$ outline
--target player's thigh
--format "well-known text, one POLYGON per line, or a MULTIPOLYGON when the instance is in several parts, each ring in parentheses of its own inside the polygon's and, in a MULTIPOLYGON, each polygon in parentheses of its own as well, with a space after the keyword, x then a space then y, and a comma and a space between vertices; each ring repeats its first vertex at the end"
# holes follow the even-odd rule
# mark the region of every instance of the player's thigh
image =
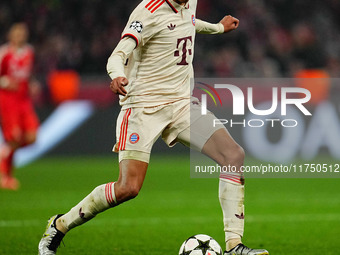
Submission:
MULTIPOLYGON (((190 127, 190 108, 191 108, 189 99, 185 99, 174 102, 172 105, 172 116, 171 123, 163 130, 162 134, 162 138, 166 144, 170 147, 174 146, 177 142, 182 142, 177 139, 179 134, 190 127)), ((184 144, 187 145, 189 144, 184 144)))
POLYGON ((213 125, 213 124, 217 118, 212 113, 208 111, 206 115, 200 115, 200 106, 191 106, 191 114, 197 117, 191 122, 189 127, 184 130, 177 136, 177 140, 187 146, 190 146, 190 148, 201 152, 205 154, 220 164, 225 164, 229 162, 231 163, 237 161, 237 162, 242 161, 243 154, 244 154, 243 150, 232 137, 226 128, 222 125, 213 125))
POLYGON ((143 182, 147 171, 148 165, 148 163, 142 161, 129 159, 130 160, 123 160, 119 163, 120 175, 118 181, 120 183, 123 185, 130 184, 135 184, 141 187, 141 186, 143 182))
POLYGON ((31 101, 29 100, 25 100, 21 105, 20 113, 21 117, 21 127, 23 134, 23 144, 29 144, 33 143, 36 139, 36 136, 39 125, 39 120, 35 112, 31 101))
POLYGON ((20 142, 22 137, 21 121, 20 116, 20 112, 19 112, 17 107, 13 104, 6 104, 2 101, 0 104, 0 123, 2 131, 5 141, 15 144, 20 142))
POLYGON ((213 125, 215 119, 217 119, 209 110, 206 115, 201 115, 201 109, 200 105, 194 102, 191 102, 187 115, 182 121, 184 123, 180 123, 185 129, 179 129, 180 133, 176 134, 176 142, 179 142, 191 148, 200 152, 202 151, 204 145, 215 132, 220 129, 225 129, 224 125, 213 125))

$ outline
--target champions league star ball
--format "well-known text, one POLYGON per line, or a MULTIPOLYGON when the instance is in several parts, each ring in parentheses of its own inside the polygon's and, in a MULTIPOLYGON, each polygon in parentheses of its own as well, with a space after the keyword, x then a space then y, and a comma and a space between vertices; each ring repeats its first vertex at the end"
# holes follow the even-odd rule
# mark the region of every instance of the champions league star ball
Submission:
POLYGON ((138 21, 133 21, 130 26, 130 29, 134 29, 135 30, 139 33, 141 33, 143 30, 143 26, 142 22, 138 21))
POLYGON ((222 255, 222 250, 219 244, 211 237, 207 235, 202 234, 198 234, 187 239, 182 245, 179 251, 179 255, 222 255))

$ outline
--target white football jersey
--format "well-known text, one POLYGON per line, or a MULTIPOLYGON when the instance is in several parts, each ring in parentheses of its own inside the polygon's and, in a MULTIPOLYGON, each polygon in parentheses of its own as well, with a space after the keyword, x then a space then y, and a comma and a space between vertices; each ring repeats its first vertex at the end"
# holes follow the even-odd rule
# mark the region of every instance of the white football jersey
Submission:
POLYGON ((159 105, 173 102, 182 99, 190 99, 191 90, 190 87, 190 78, 193 78, 193 68, 192 64, 194 53, 195 29, 195 16, 197 0, 191 0, 184 6, 178 4, 172 0, 143 0, 132 13, 122 34, 122 38, 129 36, 135 39, 137 43, 137 48, 126 58, 124 71, 130 83, 125 88, 128 92, 126 97, 120 96, 120 103, 124 109, 132 107, 146 107, 159 105))

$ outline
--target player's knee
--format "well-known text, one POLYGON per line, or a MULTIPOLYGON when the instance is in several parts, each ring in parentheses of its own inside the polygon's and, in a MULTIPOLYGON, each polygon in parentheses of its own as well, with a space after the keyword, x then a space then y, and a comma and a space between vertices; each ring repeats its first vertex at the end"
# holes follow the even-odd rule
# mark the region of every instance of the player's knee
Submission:
POLYGON ((132 183, 128 184, 128 183, 124 185, 120 185, 118 194, 117 195, 117 199, 120 201, 118 202, 122 202, 135 198, 139 194, 140 188, 138 185, 132 183))
POLYGON ((243 163, 245 158, 245 153, 244 149, 240 146, 238 146, 236 158, 239 159, 237 160, 243 163))
POLYGON ((36 142, 36 135, 32 135, 34 134, 30 135, 29 135, 25 137, 24 145, 28 145, 32 144, 36 142))
POLYGON ((244 161, 245 157, 245 152, 243 148, 240 146, 238 145, 229 152, 230 153, 224 152, 223 155, 223 160, 225 164, 223 165, 242 165, 244 161))
POLYGON ((13 139, 7 142, 7 143, 11 150, 13 150, 13 151, 19 148, 20 146, 20 140, 18 139, 19 140, 15 139, 13 139))
POLYGON ((238 163, 239 164, 243 164, 245 157, 245 153, 244 149, 240 146, 237 146, 234 151, 233 150, 232 157, 231 155, 233 161, 238 163))
POLYGON ((135 186, 130 186, 127 193, 129 199, 132 199, 138 196, 140 189, 137 185, 133 185, 135 186))
POLYGON ((28 138, 27 144, 32 144, 36 142, 36 137, 34 136, 33 138, 32 136, 29 140, 28 138))

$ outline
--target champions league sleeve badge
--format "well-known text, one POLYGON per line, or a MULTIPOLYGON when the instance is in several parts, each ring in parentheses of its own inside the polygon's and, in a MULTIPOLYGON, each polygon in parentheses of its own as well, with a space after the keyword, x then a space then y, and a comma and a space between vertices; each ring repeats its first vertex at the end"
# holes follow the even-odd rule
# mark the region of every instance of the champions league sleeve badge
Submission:
POLYGON ((133 21, 130 26, 129 28, 135 30, 139 33, 141 33, 143 30, 143 26, 142 22, 138 21, 133 21))

